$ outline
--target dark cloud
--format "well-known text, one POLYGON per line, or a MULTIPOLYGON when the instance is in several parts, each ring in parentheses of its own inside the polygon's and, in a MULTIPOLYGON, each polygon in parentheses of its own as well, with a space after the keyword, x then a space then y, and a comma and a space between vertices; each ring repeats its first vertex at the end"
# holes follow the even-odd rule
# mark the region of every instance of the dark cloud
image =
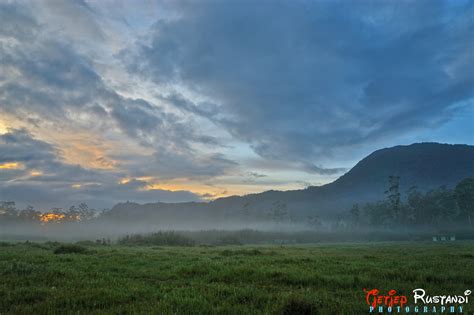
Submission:
MULTIPOLYGON (((38 129, 44 123, 55 125, 58 129, 71 127, 82 128, 101 133, 115 129, 149 149, 157 150, 154 160, 159 164, 154 168, 158 171, 163 171, 164 175, 156 173, 150 175, 169 178, 182 177, 182 170, 188 170, 191 178, 195 173, 201 176, 215 176, 226 172, 226 166, 236 164, 219 155, 211 155, 195 148, 196 145, 220 146, 219 140, 214 136, 202 134, 191 117, 167 112, 160 106, 139 98, 124 97, 108 86, 100 74, 96 71, 94 62, 80 51, 71 41, 61 41, 51 36, 49 26, 38 23, 30 11, 17 4, 0 8, 1 14, 9 17, 8 22, 16 21, 25 30, 21 33, 6 30, 0 36, 16 41, 11 45, 0 45, 0 78, 5 78, 5 83, 0 85, 0 111, 10 114, 21 120, 34 120, 38 129), (185 163, 182 167, 171 167, 172 162, 164 161, 164 158, 185 163), (33 38, 24 39, 23 33, 36 34, 33 38), (78 118, 85 115, 86 119, 78 120, 78 118)), ((67 15, 77 9, 79 15, 85 15, 84 18, 74 18, 72 22, 83 26, 93 15, 90 8, 83 3, 74 6, 61 2, 58 7, 46 14, 49 23, 58 19, 50 16, 57 10, 67 15)), ((0 20, 0 30, 6 22, 0 20)), ((93 25, 94 29, 99 27, 97 23, 93 25)), ((153 169, 153 165, 148 166, 153 169)))
MULTIPOLYGON (((303 171, 311 177, 334 178, 346 169, 337 167, 346 156, 363 157, 361 146, 393 145, 399 137, 444 124, 473 101, 474 3, 467 1, 357 1, 206 1, 166 1, 157 5, 161 16, 144 37, 132 32, 130 24, 144 32, 150 23, 136 19, 137 15, 115 17, 113 22, 105 17, 108 7, 82 1, 24 2, 0 3, 0 112, 29 130, 14 130, 0 137, 0 163, 15 161, 22 166, 0 172, 0 198, 34 200, 44 205, 56 200, 64 202, 93 201, 105 205, 126 199, 144 202, 157 201, 199 200, 200 196, 184 191, 148 190, 147 182, 132 180, 120 184, 122 178, 152 177, 157 180, 183 179, 210 182, 224 175, 238 177, 238 184, 279 184, 271 173, 303 171), (37 135, 62 131, 95 134, 124 147, 93 155, 92 162, 110 170, 98 170, 65 163, 60 157, 62 149, 31 135, 32 130, 37 135), (257 172, 249 174, 223 152, 238 152, 234 157, 257 172), (248 146, 261 157, 255 160, 247 150, 248 146), (116 29, 120 19, 129 22, 116 29), (259 172, 269 173, 265 179, 259 172)), ((113 14, 128 13, 125 7, 113 14)))
POLYGON ((454 111, 471 102, 474 95, 473 48, 474 27, 473 2, 420 1, 395 1, 389 2, 359 1, 355 3, 331 1, 244 1, 227 2, 211 1, 190 2, 178 1, 168 6, 176 13, 173 17, 156 21, 150 36, 137 50, 131 70, 144 75, 159 84, 170 83, 183 86, 209 99, 213 99, 213 103, 195 103, 175 95, 168 98, 176 107, 208 118, 222 126, 237 138, 249 143, 255 151, 264 158, 300 162, 304 169, 321 174, 333 174, 341 169, 326 169, 314 165, 319 158, 330 157, 333 151, 403 135, 416 129, 437 126, 445 122, 454 111))
POLYGON ((140 158, 136 157, 132 163, 128 165, 128 169, 139 177, 142 176, 148 176, 151 174, 159 174, 160 179, 184 178, 191 179, 207 179, 222 175, 236 167, 237 163, 228 159, 223 155, 218 153, 200 154, 194 154, 193 151, 188 149, 180 151, 170 151, 164 147, 157 149, 153 156, 140 158))
POLYGON ((28 164, 32 163, 33 164, 43 161, 51 161, 55 160, 54 150, 52 146, 44 142, 33 139, 29 133, 24 129, 19 130, 12 130, 8 133, 0 135, 0 163, 13 162, 19 162, 28 164))
POLYGON ((255 178, 262 178, 267 177, 267 175, 258 173, 256 172, 250 172, 249 171, 248 176, 255 178))
POLYGON ((320 166, 314 165, 306 165, 306 171, 308 171, 310 173, 314 173, 322 175, 333 175, 342 173, 348 170, 345 168, 325 168, 320 166))
POLYGON ((125 183, 118 183, 124 174, 119 171, 111 171, 89 170, 77 165, 72 165, 61 162, 56 149, 48 143, 35 139, 25 130, 11 130, 10 132, 0 136, 0 164, 11 162, 19 163, 20 167, 14 170, 0 170, 0 200, 16 200, 22 206, 30 204, 40 207, 49 207, 53 205, 63 207, 82 202, 87 202, 96 207, 109 207, 118 202, 129 200, 140 202, 161 202, 198 201, 202 199, 199 196, 188 191, 172 191, 157 189, 147 189, 147 183, 139 180, 131 180, 125 183), (30 175, 33 170, 42 175, 30 175))
POLYGON ((35 35, 35 30, 38 25, 35 20, 31 16, 28 10, 20 6, 14 4, 8 3, 0 3, 0 19, 2 27, 0 29, 0 33, 2 37, 13 39, 32 39, 35 35))
POLYGON ((16 201, 20 208, 28 205, 32 205, 42 210, 46 210, 52 207, 58 207, 67 208, 72 205, 84 202, 97 209, 108 208, 119 202, 132 201, 143 203, 166 202, 170 203, 192 201, 202 201, 201 197, 188 191, 172 191, 156 189, 152 190, 137 190, 135 186, 129 187, 126 185, 106 185, 102 184, 88 185, 78 188, 71 188, 67 186, 59 184, 54 184, 46 185, 42 183, 28 182, 13 182, 12 184, 0 184, 0 200, 16 201))
POLYGON ((178 93, 174 93, 167 96, 158 95, 162 100, 166 101, 170 104, 177 108, 186 112, 190 112, 197 115, 208 118, 214 118, 218 115, 219 111, 219 107, 215 104, 208 102, 201 102, 197 104, 187 99, 182 95, 178 93))
POLYGON ((139 139, 145 146, 158 147, 169 146, 176 146, 182 149, 189 148, 191 143, 198 143, 212 145, 220 145, 219 140, 214 137, 200 134, 190 121, 186 121, 171 113, 167 113, 160 108, 140 99, 125 99, 113 94, 114 103, 110 108, 110 115, 118 124, 121 130, 131 137, 139 139))

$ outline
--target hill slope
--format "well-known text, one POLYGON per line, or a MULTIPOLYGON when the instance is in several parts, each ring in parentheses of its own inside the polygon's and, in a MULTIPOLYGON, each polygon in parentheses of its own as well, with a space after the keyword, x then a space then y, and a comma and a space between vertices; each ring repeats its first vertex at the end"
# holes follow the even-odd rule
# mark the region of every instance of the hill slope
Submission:
POLYGON ((417 186, 419 190, 424 191, 444 185, 448 187, 453 187, 462 179, 468 177, 474 177, 474 146, 431 143, 419 143, 406 146, 398 146, 379 150, 374 152, 362 160, 349 171, 334 182, 323 186, 291 191, 269 191, 258 194, 221 198, 209 203, 193 203, 171 204, 160 203, 143 205, 133 204, 118 204, 111 211, 111 216, 131 219, 133 212, 133 217, 137 219, 164 219, 176 222, 190 221, 195 222, 222 222, 242 218, 244 211, 250 212, 253 218, 257 220, 264 220, 268 212, 277 204, 285 206, 294 218, 304 218, 310 215, 317 215, 328 218, 333 217, 349 208, 352 204, 378 200, 384 198, 388 176, 393 175, 400 176, 400 184, 402 193, 412 186, 417 186))

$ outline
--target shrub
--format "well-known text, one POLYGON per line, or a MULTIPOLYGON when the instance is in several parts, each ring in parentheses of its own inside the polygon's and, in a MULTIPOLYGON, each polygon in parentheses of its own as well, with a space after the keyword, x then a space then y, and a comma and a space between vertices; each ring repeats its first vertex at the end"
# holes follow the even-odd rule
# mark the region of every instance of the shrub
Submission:
POLYGON ((84 247, 76 244, 65 244, 58 247, 54 250, 54 254, 82 254, 88 252, 87 248, 84 247))
POLYGON ((148 246, 152 245, 157 246, 192 246, 196 243, 192 239, 172 231, 165 232, 159 232, 147 235, 143 235, 139 234, 127 236, 123 238, 119 239, 118 243, 124 245, 137 245, 148 246))
POLYGON ((216 243, 222 245, 242 245, 242 242, 235 236, 231 235, 227 235, 218 239, 216 243))
POLYGON ((60 245, 61 245, 59 242, 55 241, 48 241, 43 244, 49 247, 52 248, 59 246, 60 245))
POLYGON ((303 299, 299 298, 292 297, 283 305, 282 314, 287 315, 295 314, 302 315, 318 314, 316 307, 311 303, 310 302, 303 299))
POLYGON ((78 241, 74 244, 81 246, 95 246, 96 244, 95 242, 88 240, 81 240, 83 241, 78 241))
POLYGON ((221 252, 221 255, 224 256, 236 256, 240 255, 245 256, 253 256, 262 255, 262 252, 257 249, 253 249, 247 250, 248 249, 243 249, 241 250, 225 250, 221 252))

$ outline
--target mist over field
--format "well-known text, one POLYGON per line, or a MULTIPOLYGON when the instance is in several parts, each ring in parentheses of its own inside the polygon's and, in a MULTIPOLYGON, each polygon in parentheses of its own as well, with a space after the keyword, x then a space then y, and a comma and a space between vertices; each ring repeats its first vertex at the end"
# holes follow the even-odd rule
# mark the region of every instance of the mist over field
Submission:
POLYGON ((83 203, 65 209, 55 208, 45 211, 39 211, 30 206, 19 210, 14 202, 0 202, 0 238, 15 240, 52 240, 75 241, 82 240, 116 242, 131 236, 137 241, 145 242, 160 233, 187 237, 192 242, 216 244, 303 243, 342 241, 430 240, 434 236, 456 237, 460 240, 474 238, 473 220, 474 186, 474 176, 474 147, 465 145, 447 145, 427 143, 391 148, 377 151, 365 158, 335 182, 319 187, 310 187, 303 190, 287 191, 270 191, 259 194, 227 197, 208 202, 166 203, 140 204, 128 201, 114 205, 111 209, 96 210, 83 203))

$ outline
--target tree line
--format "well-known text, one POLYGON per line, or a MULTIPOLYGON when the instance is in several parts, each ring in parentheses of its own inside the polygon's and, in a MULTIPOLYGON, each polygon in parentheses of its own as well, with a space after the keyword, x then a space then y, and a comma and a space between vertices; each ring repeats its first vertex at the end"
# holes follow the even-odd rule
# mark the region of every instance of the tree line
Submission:
POLYGON ((370 227, 396 228, 399 227, 421 227, 425 226, 436 227, 447 227, 451 226, 462 227, 472 227, 474 218, 474 178, 465 178, 456 185, 454 189, 449 189, 444 186, 425 192, 421 192, 415 187, 411 187, 404 196, 400 191, 400 176, 390 176, 388 179, 388 187, 385 193, 387 199, 380 201, 367 203, 362 205, 354 204, 348 214, 350 224, 353 228, 370 227))
MULTIPOLYGON (((332 229, 386 228, 415 227, 474 227, 474 178, 467 178, 459 182, 454 189, 449 189, 443 186, 426 192, 419 191, 416 187, 412 187, 402 195, 400 188, 400 177, 391 175, 388 179, 388 186, 385 192, 386 198, 380 201, 361 204, 354 204, 350 210, 335 223, 332 229)), ((101 218, 105 211, 99 212, 91 208, 85 203, 81 203, 68 209, 54 208, 46 212, 39 211, 30 206, 23 209, 17 209, 15 202, 0 201, 0 224, 23 223, 35 223, 39 224, 73 222, 83 222, 101 218)), ((278 201, 272 204, 271 209, 263 213, 263 218, 280 226, 290 223, 298 223, 296 219, 292 217, 286 204, 278 201)), ((317 230, 321 229, 323 224, 320 216, 315 215, 304 218, 304 223, 317 230)), ((245 222, 251 222, 256 219, 253 215, 248 203, 243 206, 241 215, 245 222)))
POLYGON ((72 222, 87 221, 92 219, 97 215, 97 211, 91 208, 85 203, 81 203, 76 206, 72 206, 68 209, 54 208, 46 212, 42 212, 29 205, 24 209, 17 209, 15 201, 0 201, 0 224, 23 223, 55 223, 72 222))

